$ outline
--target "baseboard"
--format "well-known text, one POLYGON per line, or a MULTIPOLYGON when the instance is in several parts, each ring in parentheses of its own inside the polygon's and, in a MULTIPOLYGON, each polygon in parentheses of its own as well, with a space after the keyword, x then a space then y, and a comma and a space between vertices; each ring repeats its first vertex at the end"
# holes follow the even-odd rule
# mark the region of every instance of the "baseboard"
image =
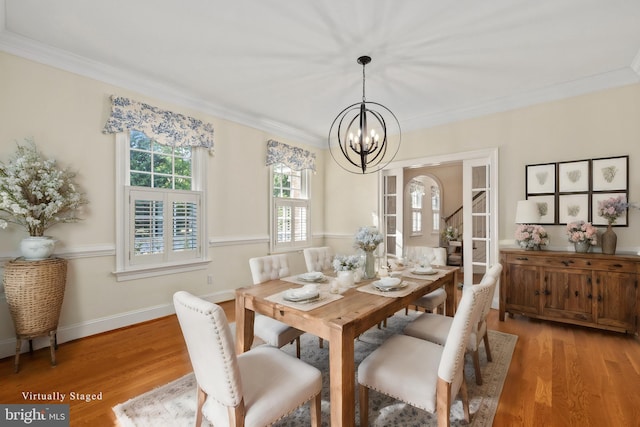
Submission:
MULTIPOLYGON (((170 303, 145 308, 115 315, 101 318, 77 324, 59 327, 57 333, 57 342, 60 344, 74 340, 110 331, 166 316, 176 313, 172 303, 170 303)), ((202 298, 215 303, 232 300, 235 296, 234 290, 227 290, 199 296, 202 298)), ((0 358, 10 357, 15 355, 16 338, 10 338, 0 341, 0 358)), ((45 336, 32 339, 33 350, 49 347, 49 338, 45 336)), ((29 351, 28 340, 22 343, 21 353, 29 351)))

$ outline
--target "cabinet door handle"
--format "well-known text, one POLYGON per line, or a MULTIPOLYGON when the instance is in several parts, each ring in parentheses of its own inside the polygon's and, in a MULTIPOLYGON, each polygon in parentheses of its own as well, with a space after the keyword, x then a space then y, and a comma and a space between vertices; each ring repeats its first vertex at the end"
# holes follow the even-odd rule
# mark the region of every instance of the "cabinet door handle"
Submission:
POLYGON ((592 294, 588 294, 587 297, 588 299, 592 299, 593 298, 592 294))
POLYGON ((528 258, 526 257, 516 257, 516 260, 524 261, 528 261, 528 258))
POLYGON ((599 302, 601 302, 603 298, 602 297, 601 295, 598 295, 597 300, 599 302))
POLYGON ((590 284, 592 283, 592 279, 589 275, 589 277, 587 277, 587 283, 590 284))
POLYGON ((621 268, 624 266, 620 264, 614 264, 613 267, 620 268, 621 268))
POLYGON ((570 266, 569 265, 575 262, 572 260, 565 260, 560 262, 566 266, 570 266))
POLYGON ((538 296, 539 294, 540 296, 540 291, 539 290, 535 290, 534 293, 534 295, 538 296))
POLYGON ((549 290, 545 289, 544 291, 544 295, 550 295, 551 293, 549 290))
POLYGON ((575 296, 578 297, 579 295, 579 293, 576 289, 575 294, 575 296))

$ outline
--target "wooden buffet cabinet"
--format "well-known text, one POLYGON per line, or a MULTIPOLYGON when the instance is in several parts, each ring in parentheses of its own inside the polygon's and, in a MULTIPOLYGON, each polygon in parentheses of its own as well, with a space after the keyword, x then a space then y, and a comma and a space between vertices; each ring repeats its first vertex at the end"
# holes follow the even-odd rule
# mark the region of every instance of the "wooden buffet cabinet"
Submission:
POLYGON ((500 257, 503 268, 500 285, 500 304, 499 319, 504 322, 505 313, 522 315, 534 318, 556 321, 627 333, 637 333, 640 308, 640 292, 638 292, 638 280, 640 276, 640 257, 632 255, 612 255, 550 251, 527 251, 519 249, 505 249, 500 251, 500 257))

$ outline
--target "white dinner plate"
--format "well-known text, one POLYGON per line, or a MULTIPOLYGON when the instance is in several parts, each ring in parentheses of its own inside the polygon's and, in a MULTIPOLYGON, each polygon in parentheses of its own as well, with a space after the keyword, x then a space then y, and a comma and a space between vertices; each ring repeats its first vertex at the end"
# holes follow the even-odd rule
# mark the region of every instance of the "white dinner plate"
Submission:
POLYGON ((404 282, 400 282, 390 286, 384 284, 379 281, 377 281, 372 283, 373 287, 378 290, 383 292, 394 291, 399 290, 405 288, 408 284, 404 282))
POLYGON ((423 270, 415 269, 411 271, 412 274, 421 275, 432 275, 437 274, 437 271, 433 269, 429 270, 423 270))
POLYGON ((299 279, 306 282, 321 282, 325 280, 326 280, 326 278, 323 273, 319 272, 307 272, 309 273, 304 273, 298 276, 298 280, 299 279))
POLYGON ((305 302, 310 300, 319 299, 319 293, 317 290, 313 291, 306 290, 303 288, 298 288, 296 289, 290 289, 283 292, 283 299, 287 301, 294 302, 305 302))

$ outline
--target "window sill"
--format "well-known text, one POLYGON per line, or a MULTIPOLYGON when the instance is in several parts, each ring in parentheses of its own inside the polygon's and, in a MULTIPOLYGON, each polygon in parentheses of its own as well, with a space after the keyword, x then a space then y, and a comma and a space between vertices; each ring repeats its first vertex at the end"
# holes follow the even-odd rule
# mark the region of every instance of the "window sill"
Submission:
POLYGON ((125 270, 118 270, 112 273, 115 275, 118 282, 123 281, 133 280, 180 273, 206 269, 208 264, 211 262, 211 259, 203 259, 186 262, 169 264, 136 266, 125 270))

